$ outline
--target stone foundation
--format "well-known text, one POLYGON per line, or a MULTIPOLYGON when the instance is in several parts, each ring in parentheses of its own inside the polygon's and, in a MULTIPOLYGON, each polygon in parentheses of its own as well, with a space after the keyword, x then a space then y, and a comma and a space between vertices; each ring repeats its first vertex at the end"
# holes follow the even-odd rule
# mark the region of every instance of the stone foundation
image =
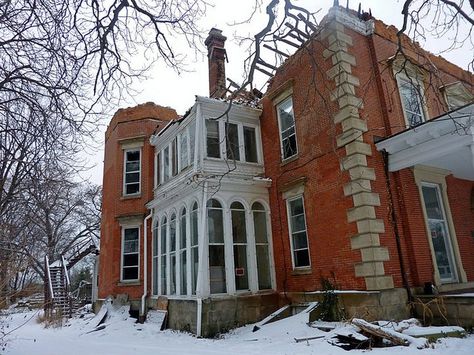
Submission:
POLYGON ((420 319, 425 325, 458 325, 463 327, 472 328, 474 327, 474 297, 471 297, 459 295, 447 295, 429 296, 421 295, 415 297, 415 311, 416 317, 420 319))

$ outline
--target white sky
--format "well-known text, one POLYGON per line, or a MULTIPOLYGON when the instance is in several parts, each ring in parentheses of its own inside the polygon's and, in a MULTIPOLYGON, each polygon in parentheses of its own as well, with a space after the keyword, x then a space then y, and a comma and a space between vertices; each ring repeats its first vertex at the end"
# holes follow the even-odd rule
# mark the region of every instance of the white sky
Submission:
MULTIPOLYGON (((194 95, 208 96, 208 80, 207 57, 203 54, 190 52, 189 48, 183 45, 182 52, 187 54, 189 64, 187 68, 188 72, 179 74, 159 63, 149 72, 147 80, 135 83, 134 89, 141 92, 120 106, 128 107, 150 101, 163 106, 169 106, 175 108, 179 114, 183 114, 194 102, 194 95)), ((230 27, 232 23, 242 21, 250 16, 255 0, 214 0, 215 5, 208 8, 206 17, 199 26, 207 32, 212 26, 221 29, 227 38, 226 48, 229 61, 226 65, 226 76, 240 83, 243 76, 243 62, 246 56, 246 51, 235 42, 234 35, 252 37, 265 25, 264 6, 254 18, 251 24, 244 24, 230 27)), ((350 7, 355 10, 361 1, 363 10, 371 9, 373 16, 389 24, 401 27, 402 21, 401 9, 403 0, 350 0, 350 7)), ((108 117, 98 129, 96 138, 98 149, 84 152, 88 164, 95 165, 92 169, 80 175, 96 184, 102 184, 103 138, 106 126, 111 117, 108 117)), ((312 11, 321 10, 316 16, 319 21, 333 4, 333 0, 295 0, 294 3, 312 11)), ((442 54, 445 58, 464 68, 472 58, 472 48, 463 48, 442 54)), ((436 54, 447 48, 450 42, 448 38, 443 41, 439 40, 429 39, 422 45, 427 49, 436 54)), ((341 5, 346 6, 346 0, 340 0, 341 5)), ((201 50, 205 52, 204 43, 201 50)), ((262 0, 267 4, 269 0, 262 0)))

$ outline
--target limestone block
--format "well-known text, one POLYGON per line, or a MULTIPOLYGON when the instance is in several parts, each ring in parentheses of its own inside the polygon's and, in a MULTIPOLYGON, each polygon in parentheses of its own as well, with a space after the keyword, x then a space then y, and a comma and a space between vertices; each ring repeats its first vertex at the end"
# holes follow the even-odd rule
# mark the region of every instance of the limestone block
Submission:
POLYGON ((332 92, 331 91, 330 97, 331 101, 334 101, 346 94, 355 95, 355 89, 354 85, 346 83, 339 86, 332 92))
POLYGON ((369 219, 375 219, 376 215, 375 212, 375 208, 372 206, 357 206, 359 207, 355 207, 348 210, 347 213, 348 222, 354 222, 369 219))
POLYGON ((323 51, 323 58, 326 59, 333 55, 335 53, 340 51, 347 52, 348 48, 346 43, 342 41, 335 41, 327 48, 323 51))
POLYGON ((357 106, 351 106, 349 105, 340 110, 339 111, 334 117, 333 119, 335 123, 339 123, 345 120, 350 118, 354 118, 359 119, 359 110, 357 106))
POLYGON ((367 159, 365 155, 363 154, 355 154, 341 158, 340 165, 341 171, 346 171, 354 167, 361 166, 367 166, 367 159))
POLYGON ((384 233, 385 229, 383 220, 379 219, 367 219, 365 220, 361 220, 357 222, 357 226, 359 234, 372 233, 384 233))
POLYGON ((363 154, 367 156, 371 156, 372 154, 371 146, 370 144, 358 141, 355 141, 350 143, 345 146, 347 156, 354 154, 363 154))
POLYGON ((355 276, 357 277, 372 276, 381 276, 385 274, 383 262, 361 262, 363 263, 359 263, 355 264, 355 276))
POLYGON ((340 31, 334 31, 334 32, 327 35, 328 40, 329 44, 331 44, 337 41, 341 41, 347 43, 347 44, 352 46, 353 44, 353 42, 352 37, 340 31))
POLYGON ((352 73, 351 65, 345 62, 340 62, 329 69, 329 70, 325 72, 329 79, 333 79, 335 77, 344 73, 352 73))
POLYGON ((354 194, 366 191, 366 192, 370 192, 371 190, 371 185, 370 180, 366 179, 357 179, 346 184, 343 189, 344 189, 344 195, 346 196, 350 196, 354 194))
POLYGON ((360 192, 362 193, 355 194, 351 197, 353 197, 354 206, 361 206, 365 205, 370 206, 380 206, 380 198, 378 193, 368 192, 360 192))
POLYGON ((363 140, 363 132, 359 130, 353 129, 342 133, 342 134, 338 135, 336 139, 338 149, 339 148, 344 146, 347 144, 356 140, 361 141, 363 140))
POLYGON ((358 78, 352 75, 347 72, 343 71, 343 72, 338 73, 334 78, 336 85, 337 86, 338 86, 344 83, 349 83, 355 86, 360 86, 360 82, 358 78))
POLYGON ((347 106, 354 106, 359 108, 363 108, 363 101, 362 99, 352 95, 346 94, 348 95, 341 96, 338 100, 339 108, 342 109, 346 107, 347 106))
POLYGON ((375 174, 375 170, 372 168, 364 167, 361 166, 350 169, 349 172, 351 180, 357 180, 361 179, 374 180, 376 179, 375 174))
POLYGON ((378 246, 380 245, 380 241, 379 234, 375 233, 365 233, 363 234, 358 234, 351 237, 351 248, 355 250, 356 249, 360 249, 374 246, 378 246))
POLYGON ((367 290, 379 290, 390 289, 394 288, 394 285, 392 276, 374 276, 372 277, 365 277, 366 286, 367 290))
POLYGON ((335 53, 331 56, 332 62, 334 65, 340 62, 345 62, 353 66, 357 65, 356 64, 356 60, 354 56, 349 54, 345 52, 340 51, 335 53))
POLYGON ((367 124, 365 120, 354 118, 353 117, 342 121, 341 123, 343 132, 353 129, 356 129, 365 132, 369 131, 368 130, 367 124))
POLYGON ((380 247, 373 247, 361 249, 362 261, 385 261, 390 260, 390 258, 389 253, 387 248, 379 246, 380 247))

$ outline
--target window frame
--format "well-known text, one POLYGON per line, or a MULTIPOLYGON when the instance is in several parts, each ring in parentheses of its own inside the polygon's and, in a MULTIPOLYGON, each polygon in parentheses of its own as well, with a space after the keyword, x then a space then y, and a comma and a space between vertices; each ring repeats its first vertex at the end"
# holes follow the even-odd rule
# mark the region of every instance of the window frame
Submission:
MULTIPOLYGON (((294 159, 299 156, 298 141, 296 127, 296 119, 294 111, 293 95, 289 94, 275 102, 274 105, 277 117, 278 126, 280 142, 280 151, 281 161, 283 162, 294 159), (281 105, 289 100, 291 100, 292 109, 293 115, 293 122, 295 141, 296 152, 288 157, 285 157, 285 154, 283 140, 283 136, 281 120, 280 116, 279 107, 281 105)), ((287 131, 288 129, 284 130, 287 131)), ((289 138, 284 138, 287 139, 289 138)))
POLYGON ((406 128, 413 128, 429 120, 428 112, 426 105, 425 88, 423 80, 418 79, 420 78, 410 76, 402 72, 398 72, 395 76, 396 76, 397 89, 398 89, 400 101, 405 123, 406 128), (415 125, 411 125, 407 114, 407 110, 405 106, 404 99, 401 88, 403 84, 407 84, 414 87, 417 93, 417 99, 420 111, 421 117, 421 121, 415 125))
POLYGON ((140 241, 140 234, 141 230, 140 225, 128 225, 124 226, 121 226, 121 251, 120 274, 120 283, 134 283, 140 281, 140 246, 141 248, 140 241), (136 266, 127 266, 127 268, 136 267, 137 269, 137 279, 123 279, 124 261, 124 253, 125 231, 126 229, 137 229, 138 235, 137 242, 138 240, 138 251, 135 253, 127 253, 130 254, 137 254, 138 258, 136 266))
MULTIPOLYGON (((286 199, 287 218, 289 237, 291 252, 291 257, 293 270, 309 269, 312 267, 310 249, 308 234, 308 228, 306 216, 306 210, 305 205, 304 198, 303 194, 298 194, 300 195, 293 196, 286 199), (295 266, 295 252, 293 234, 293 230, 291 220, 292 216, 290 212, 290 203, 298 199, 302 199, 303 213, 305 225, 305 229, 307 245, 307 249, 308 253, 308 261, 309 261, 308 265, 300 266, 295 266)), ((302 248, 297 250, 304 250, 302 248)))
POLYGON ((142 163, 142 151, 141 147, 139 148, 129 148, 123 150, 123 190, 122 192, 123 196, 137 196, 141 195, 141 191, 142 163), (138 171, 127 172, 127 157, 129 152, 138 152, 139 154, 138 166, 138 171), (138 191, 133 193, 127 193, 127 185, 132 184, 137 184, 137 182, 127 183, 127 174, 135 173, 138 172, 138 191))

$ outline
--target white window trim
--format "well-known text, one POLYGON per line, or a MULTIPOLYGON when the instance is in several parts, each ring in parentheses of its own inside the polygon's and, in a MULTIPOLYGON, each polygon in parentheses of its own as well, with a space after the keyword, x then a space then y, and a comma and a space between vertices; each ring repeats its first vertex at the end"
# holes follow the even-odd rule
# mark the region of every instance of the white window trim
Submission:
MULTIPOLYGON (((428 223, 428 218, 423 198, 422 187, 423 183, 432 184, 436 184, 440 187, 441 202, 444 210, 451 241, 452 253, 454 254, 455 272, 458 277, 458 282, 465 283, 467 282, 467 276, 463 266, 456 234, 449 203, 449 198, 447 194, 447 185, 445 177, 451 173, 450 171, 421 165, 416 165, 413 170, 415 181, 417 185, 425 223, 425 232, 426 230, 428 240, 434 273, 433 277, 435 285, 439 286, 441 291, 443 290, 443 285, 437 267, 436 260, 434 254, 434 248, 430 236, 430 231, 428 223)), ((449 286, 449 284, 445 284, 445 286, 449 286)))
POLYGON ((141 255, 140 249, 141 245, 140 241, 141 231, 140 225, 122 225, 121 228, 121 253, 120 274, 120 282, 123 283, 132 283, 136 282, 140 280, 140 269, 141 271, 140 264, 141 255), (138 278, 136 279, 123 279, 123 271, 124 265, 123 267, 124 255, 124 243, 125 229, 134 229, 134 228, 138 229, 138 253, 137 251, 138 257, 138 278))
POLYGON ((151 297, 159 297, 159 291, 159 280, 155 279, 157 275, 156 275, 153 267, 153 263, 156 262, 156 270, 159 276, 159 264, 160 260, 159 247, 160 249, 159 242, 160 242, 159 238, 160 220, 155 217, 152 222, 152 245, 151 249, 152 255, 151 260, 152 258, 151 277, 151 297), (156 237, 157 246, 156 255, 153 254, 153 246, 156 237), (156 294, 153 292, 156 285, 156 294), (157 226, 155 233, 155 222, 157 226))
POLYGON ((294 112, 294 106, 292 93, 288 95, 283 97, 277 101, 274 102, 274 106, 276 111, 277 117, 279 134, 280 142, 280 153, 281 161, 283 162, 288 161, 294 159, 299 156, 298 141, 296 129, 296 118, 294 112), (294 131, 296 147, 296 153, 286 158, 284 156, 284 148, 282 134, 280 115, 277 107, 289 99, 291 99, 292 103, 293 111, 294 131))
POLYGON ((140 147, 138 148, 123 149, 123 185, 122 187, 123 191, 122 195, 125 196, 137 196, 141 195, 141 189, 142 185, 141 181, 142 175, 142 150, 140 147), (126 193, 126 188, 127 184, 126 181, 126 173, 127 153, 130 152, 134 152, 136 151, 140 152, 139 153, 139 171, 138 169, 139 177, 139 182, 138 180, 139 187, 138 192, 129 194, 126 193))
POLYGON ((287 219, 289 235, 291 254, 292 266, 293 270, 300 270, 309 269, 312 267, 311 258, 310 248, 308 234, 308 230, 306 214, 305 202, 303 194, 297 194, 299 195, 289 197, 286 199, 287 219), (291 223, 290 202, 296 200, 302 198, 303 212, 305 220, 305 228, 307 243, 308 257, 309 261, 309 265, 301 266, 295 266, 294 254, 293 233, 291 223))
POLYGON ((428 121, 429 119, 428 113, 426 105, 425 89, 424 82, 418 78, 409 76, 402 72, 397 72, 395 76, 396 76, 397 87, 399 94, 400 101, 406 127, 407 128, 411 128, 410 123, 407 116, 403 97, 400 89, 402 82, 408 82, 409 84, 416 85, 420 86, 420 93, 421 97, 419 98, 423 102, 420 102, 422 119, 422 123, 428 121))

